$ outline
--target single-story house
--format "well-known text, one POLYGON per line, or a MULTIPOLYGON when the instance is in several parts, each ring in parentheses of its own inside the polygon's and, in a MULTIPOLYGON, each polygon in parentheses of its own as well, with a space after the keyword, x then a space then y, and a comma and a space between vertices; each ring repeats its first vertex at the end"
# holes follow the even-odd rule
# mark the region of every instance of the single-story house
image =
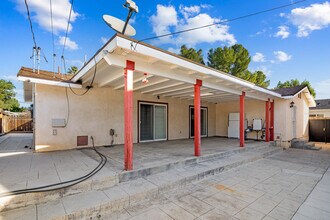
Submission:
POLYGON ((239 138, 239 146, 244 147, 245 138, 262 139, 267 142, 277 139, 287 145, 292 139, 308 136, 308 127, 309 107, 315 106, 315 102, 307 87, 296 87, 286 90, 270 90, 257 86, 252 83, 192 61, 172 53, 117 33, 74 75, 70 77, 46 71, 35 72, 31 69, 22 67, 18 74, 18 79, 24 81, 25 101, 33 101, 35 126, 34 135, 35 148, 36 152, 70 149, 88 146, 88 136, 94 136, 96 146, 115 144, 124 144, 125 164, 126 171, 132 169, 133 143, 194 138, 194 154, 198 157, 202 153, 201 137, 210 137, 215 136, 239 138))
POLYGON ((325 118, 330 119, 330 99, 322 99, 318 100, 315 100, 316 104, 316 106, 314 107, 310 107, 310 111, 309 116, 312 118, 325 118))

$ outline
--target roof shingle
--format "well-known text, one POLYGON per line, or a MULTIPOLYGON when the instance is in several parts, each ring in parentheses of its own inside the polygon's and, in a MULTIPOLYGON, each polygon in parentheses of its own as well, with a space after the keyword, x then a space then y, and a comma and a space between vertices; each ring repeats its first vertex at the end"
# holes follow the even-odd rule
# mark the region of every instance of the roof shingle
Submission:
POLYGON ((304 85, 298 85, 300 86, 289 87, 285 88, 273 89, 273 91, 282 95, 283 96, 291 96, 295 95, 299 92, 306 87, 308 86, 304 85))
POLYGON ((309 109, 330 109, 330 99, 324 99, 320 100, 315 100, 316 104, 316 107, 312 107, 309 109))

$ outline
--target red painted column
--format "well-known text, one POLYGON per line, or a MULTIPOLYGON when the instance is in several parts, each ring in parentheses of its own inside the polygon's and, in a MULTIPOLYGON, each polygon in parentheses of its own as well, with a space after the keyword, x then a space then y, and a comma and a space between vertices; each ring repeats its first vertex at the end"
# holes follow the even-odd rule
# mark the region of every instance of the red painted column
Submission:
POLYGON ((269 110, 270 106, 270 102, 268 98, 268 101, 266 101, 265 113, 266 115, 265 119, 266 123, 265 121, 266 127, 265 133, 266 137, 265 138, 266 142, 269 142, 270 138, 270 123, 269 125, 270 119, 270 112, 269 110))
POLYGON ((269 108, 271 108, 270 119, 270 141, 274 141, 274 99, 271 103, 271 107, 269 108))
POLYGON ((244 105, 245 98, 244 100, 245 96, 245 92, 242 92, 242 95, 240 95, 240 118, 239 131, 240 143, 240 147, 244 147, 245 143, 245 136, 244 127, 244 123, 245 117, 244 119, 245 111, 244 105))
POLYGON ((200 80, 196 79, 196 83, 194 86, 194 136, 195 156, 200 156, 201 154, 201 113, 200 94, 200 88, 202 85, 202 80, 200 80))
POLYGON ((135 63, 131 61, 127 60, 126 63, 126 67, 124 71, 124 129, 125 127, 124 136, 124 166, 125 170, 132 170, 133 168, 133 74, 135 67, 135 63))

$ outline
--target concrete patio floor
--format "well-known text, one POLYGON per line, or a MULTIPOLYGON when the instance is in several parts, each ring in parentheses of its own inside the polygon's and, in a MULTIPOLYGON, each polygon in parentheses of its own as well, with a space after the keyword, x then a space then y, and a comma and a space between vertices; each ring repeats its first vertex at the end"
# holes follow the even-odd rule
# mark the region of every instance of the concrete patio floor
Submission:
POLYGON ((159 196, 140 203, 103 217, 105 219, 147 220, 148 219, 171 220, 175 219, 186 220, 194 219, 203 220, 225 219, 242 220, 287 220, 291 219, 298 220, 305 220, 309 219, 320 220, 330 220, 330 172, 329 168, 330 162, 330 144, 320 151, 290 149, 250 164, 244 165, 229 171, 186 186, 182 188, 173 190, 159 196))
MULTIPOLYGON (((112 187, 87 191, 83 187, 79 194, 65 195, 49 202, 47 198, 44 202, 35 204, 28 203, 19 208, 0 211, 0 219, 61 219, 65 217, 79 219, 158 219, 253 219, 276 220, 289 219, 330 219, 330 189, 329 185, 330 145, 325 145, 321 151, 290 149, 283 151, 275 147, 268 147, 258 141, 255 150, 245 151, 226 157, 203 162, 183 168, 179 168, 129 181, 118 183, 112 187), (263 152, 269 152, 273 150, 277 151, 265 157, 260 157, 235 167, 231 166, 236 161, 245 160, 263 152), (215 166, 225 166, 232 167, 226 171, 215 174, 205 171, 215 166), (192 180, 188 175, 202 174, 200 178, 192 180), (186 179, 183 174, 188 174, 186 179)), ((0 158, 0 163, 4 163, 2 158, 12 158, 28 154, 33 165, 27 170, 29 174, 33 174, 38 170, 34 163, 52 164, 62 180, 66 176, 93 167, 90 163, 98 163, 93 158, 88 156, 92 151, 84 149, 71 151, 36 154, 31 152, 8 156, 0 158), (68 164, 73 167, 64 169, 68 164), (74 161, 68 163, 69 159, 74 161)), ((111 151, 116 152, 120 157, 121 145, 113 148, 98 148, 113 158, 113 163, 119 163, 123 160, 116 161, 111 151)), ((185 153, 189 153, 192 148, 187 139, 181 142, 184 150, 179 152, 177 156, 178 161, 185 153)), ((100 175, 107 175, 111 172, 116 173, 114 167, 105 166, 100 175)), ((143 148, 149 156, 154 155, 147 151, 154 148, 148 145, 136 145, 136 149, 143 148)), ((213 142, 222 142, 221 138, 205 139, 204 144, 210 139, 209 148, 216 147, 213 142)), ((22 158, 15 158, 14 162, 6 166, 14 166, 21 163, 22 158)), ((25 136, 19 142, 15 136, 16 144, 24 144, 29 139, 25 136)), ((20 152, 16 150, 9 152, 8 146, 0 155, 20 152)), ((25 173, 17 169, 16 178, 25 173)), ((1 176, 1 184, 6 183, 6 176, 1 176)), ((152 159, 149 165, 158 165, 152 159)), ((1 175, 7 167, 1 166, 1 175)), ((44 172, 38 178, 42 178, 48 174, 44 172)), ((247 149, 252 149, 254 145, 250 144, 247 149)), ((182 145, 175 141, 177 147, 182 145)), ((170 148, 169 153, 176 147, 170 148)), ((164 159, 161 163, 168 161, 164 159)), ((157 145, 162 146, 162 142, 157 145)), ((121 170, 117 172, 125 173, 121 170)), ((214 153, 211 149, 210 154, 214 153)))
MULTIPOLYGON (((34 153, 33 149, 25 148, 32 145, 32 134, 8 134, 0 138, 0 193, 14 190, 34 187, 71 180, 82 176, 90 172, 98 165, 99 157, 91 148, 53 152, 38 153, 34 153)), ((134 144, 134 169, 140 169, 168 164, 189 158, 193 158, 193 140, 176 140, 174 141, 154 142, 134 144)), ((114 177, 119 173, 123 173, 123 144, 111 147, 97 147, 100 152, 107 156, 108 161, 105 167, 97 174, 90 179, 95 180, 102 177, 114 177)), ((206 155, 239 149, 239 140, 213 137, 215 138, 204 138, 202 141, 202 155, 206 155)), ((265 146, 264 142, 247 141, 246 148, 265 146)))
MULTIPOLYGON (((176 140, 153 142, 140 143, 134 144, 133 151, 133 169, 138 169, 170 163, 194 156, 194 139, 184 139, 182 140, 176 140)), ((202 138, 202 144, 201 151, 202 155, 209 155, 211 154, 229 151, 235 149, 239 149, 239 140, 216 137, 210 137, 206 138, 202 138)), ((115 168, 114 172, 120 172, 123 170, 124 158, 124 149, 123 145, 115 145, 117 146, 100 148, 98 150, 108 158, 108 167, 115 168)), ((266 146, 265 142, 250 141, 246 141, 246 147, 266 146)), ((81 151, 96 159, 97 155, 89 153, 92 149, 83 149, 81 151)))

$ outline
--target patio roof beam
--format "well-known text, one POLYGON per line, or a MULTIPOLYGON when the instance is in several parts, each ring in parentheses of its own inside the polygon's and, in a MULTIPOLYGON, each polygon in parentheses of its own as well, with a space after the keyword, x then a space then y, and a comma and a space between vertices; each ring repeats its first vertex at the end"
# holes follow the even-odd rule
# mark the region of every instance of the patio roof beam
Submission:
MULTIPOLYGON (((141 72, 151 73, 154 75, 183 82, 189 83, 190 84, 194 84, 195 79, 187 75, 180 75, 176 73, 176 72, 160 66, 158 65, 154 65, 145 62, 139 61, 140 62, 135 62, 136 67, 136 71, 141 72)), ((242 91, 222 85, 222 84, 204 81, 203 83, 203 87, 212 89, 220 91, 226 92, 237 95, 241 95, 242 91)), ((106 62, 110 65, 121 67, 124 67, 125 63, 124 61, 119 55, 113 54, 108 53, 104 58, 106 62)), ((250 93, 246 93, 246 97, 248 97, 261 100, 267 100, 267 97, 265 97, 257 95, 251 95, 250 93)), ((134 56, 131 54, 126 56, 128 58, 126 59, 134 60, 134 56)))
POLYGON ((160 79, 159 79, 153 82, 151 82, 144 84, 144 83, 140 86, 134 88, 134 91, 149 87, 155 85, 165 82, 170 80, 171 79, 162 78, 160 79))
POLYGON ((175 97, 179 95, 189 94, 193 94, 194 90, 195 89, 191 88, 189 90, 174 92, 176 93, 172 93, 164 95, 162 96, 166 97, 175 97))
POLYGON ((168 93, 182 90, 186 89, 191 88, 190 84, 189 86, 185 86, 177 88, 170 89, 163 91, 154 93, 151 95, 160 95, 168 93))
MULTIPOLYGON (((147 76, 143 76, 135 79, 134 81, 133 79, 133 84, 134 84, 141 81, 145 78, 149 79, 150 78, 154 76, 149 74, 147 76)), ((117 90, 120 89, 124 87, 123 83, 122 85, 117 86, 113 89, 117 90)))
POLYGON ((179 83, 170 83, 172 84, 162 86, 155 88, 143 91, 140 92, 143 93, 143 94, 157 91, 164 89, 165 89, 177 86, 179 85, 183 85, 185 83, 181 82, 177 82, 179 83))
POLYGON ((122 70, 119 71, 121 72, 112 73, 114 74, 108 74, 113 76, 111 76, 111 77, 106 80, 104 80, 98 84, 99 87, 103 87, 110 84, 115 81, 124 77, 123 73, 122 75, 122 70))

